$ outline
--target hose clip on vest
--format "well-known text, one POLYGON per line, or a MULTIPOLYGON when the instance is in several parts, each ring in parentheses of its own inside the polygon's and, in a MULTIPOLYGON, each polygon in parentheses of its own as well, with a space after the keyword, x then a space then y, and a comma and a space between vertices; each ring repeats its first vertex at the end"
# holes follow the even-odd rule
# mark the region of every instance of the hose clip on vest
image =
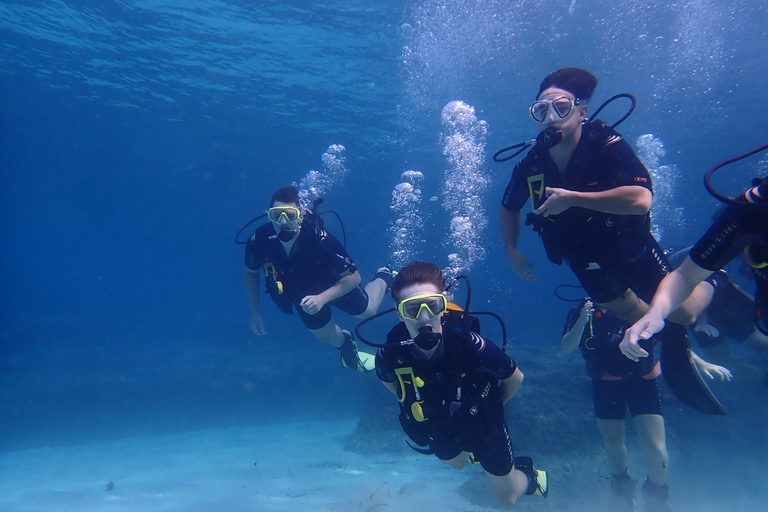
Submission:
POLYGON ((281 295, 284 291, 282 282, 277 279, 278 273, 273 263, 269 262, 263 264, 263 268, 266 280, 266 285, 267 289, 270 294, 281 295))
MULTIPOLYGON (((450 402, 449 407, 449 412, 450 416, 453 416, 455 412, 461 408, 462 404, 461 399, 462 401, 462 389, 459 385, 457 388, 455 399, 454 401, 450 402)), ((462 373, 462 378, 464 375, 462 373)))

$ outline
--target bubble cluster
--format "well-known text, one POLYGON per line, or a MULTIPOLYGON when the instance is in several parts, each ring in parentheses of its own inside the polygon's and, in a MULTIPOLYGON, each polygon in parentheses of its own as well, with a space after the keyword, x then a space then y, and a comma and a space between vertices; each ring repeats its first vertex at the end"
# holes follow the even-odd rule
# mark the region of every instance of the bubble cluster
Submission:
POLYGON ((519 55, 526 59, 530 53, 548 45, 551 18, 556 11, 568 12, 560 5, 542 7, 541 0, 518 0, 514 6, 495 0, 453 0, 449 2, 433 0, 422 0, 408 3, 405 14, 407 22, 401 24, 401 65, 407 80, 406 89, 411 110, 417 110, 419 115, 432 110, 433 102, 462 88, 468 80, 474 82, 492 77, 496 80, 499 72, 516 73, 520 64, 519 55))
POLYGON ((445 270, 447 279, 453 278, 460 273, 469 271, 474 262, 484 259, 485 249, 482 243, 482 234, 487 225, 487 216, 483 205, 482 196, 490 184, 490 179, 484 168, 486 139, 488 130, 486 121, 476 119, 475 108, 461 101, 451 101, 443 108, 441 119, 445 130, 442 136, 444 154, 450 166, 445 172, 442 189, 444 209, 451 215, 450 230, 446 244, 454 249, 449 258, 449 267, 445 270))
POLYGON ((755 164, 754 169, 756 175, 763 178, 768 177, 768 153, 766 153, 760 161, 755 164))
POLYGON ((331 144, 323 154, 321 158, 323 165, 323 171, 311 170, 304 176, 299 183, 293 183, 299 191, 299 196, 300 208, 304 211, 309 211, 315 199, 327 193, 335 186, 341 183, 348 173, 346 166, 345 147, 339 144, 331 144))
POLYGON ((390 253, 392 265, 396 268, 401 268, 414 259, 417 253, 416 244, 420 240, 423 227, 423 220, 419 211, 422 196, 420 185, 424 177, 421 171, 413 170, 406 170, 401 175, 401 183, 395 186, 392 195, 391 209, 395 212, 397 218, 389 228, 390 238, 390 253))
POLYGON ((663 142, 651 134, 646 134, 639 137, 636 142, 639 157, 648 170, 652 177, 654 193, 653 204, 651 212, 651 219, 652 223, 651 230, 657 241, 661 242, 665 229, 670 226, 684 227, 685 221, 683 214, 683 208, 673 204, 675 185, 680 176, 679 168, 675 165, 660 165, 660 159, 666 155, 663 142))

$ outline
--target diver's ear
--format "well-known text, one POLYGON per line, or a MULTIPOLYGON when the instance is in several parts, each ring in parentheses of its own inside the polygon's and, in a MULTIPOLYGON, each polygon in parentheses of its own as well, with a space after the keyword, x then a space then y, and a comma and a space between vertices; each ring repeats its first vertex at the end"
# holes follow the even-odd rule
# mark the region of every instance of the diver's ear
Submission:
POLYGON ((586 105, 579 105, 578 108, 579 115, 581 120, 584 121, 587 117, 588 110, 588 106, 586 105))

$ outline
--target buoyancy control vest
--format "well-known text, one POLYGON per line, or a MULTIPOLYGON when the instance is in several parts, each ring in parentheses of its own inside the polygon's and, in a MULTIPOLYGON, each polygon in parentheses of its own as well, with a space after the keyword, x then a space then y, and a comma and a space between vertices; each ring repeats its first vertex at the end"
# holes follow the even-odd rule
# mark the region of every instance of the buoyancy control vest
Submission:
MULTIPOLYGON (((617 257, 631 259, 641 253, 645 245, 649 230, 649 215, 618 215, 577 207, 572 207, 560 214, 546 217, 529 213, 526 217, 526 225, 530 225, 541 237, 548 259, 559 266, 565 258, 572 261, 599 261, 600 256, 617 257)), ((581 144, 574 153, 570 167, 578 168, 578 183, 571 183, 566 187, 583 192, 594 192, 608 190, 626 184, 624 173, 613 174, 602 169, 608 159, 603 156, 607 148, 622 138, 615 130, 598 119, 585 126, 581 144)), ((539 172, 534 172, 526 178, 534 211, 546 201, 545 188, 549 186, 564 186, 560 184, 547 183, 545 169, 550 165, 547 150, 534 148, 524 162, 539 172)))
POLYGON ((319 256, 316 260, 304 262, 299 269, 289 263, 290 259, 285 253, 280 241, 274 238, 274 229, 268 224, 258 229, 255 236, 264 239, 266 260, 262 264, 265 280, 265 289, 275 304, 283 313, 292 314, 292 305, 294 301, 303 298, 296 295, 297 287, 307 282, 295 276, 295 272, 310 273, 312 282, 316 282, 319 288, 326 289, 337 282, 342 271, 347 270, 353 272, 358 270, 345 254, 340 254, 329 248, 326 241, 330 235, 317 220, 319 214, 312 216, 306 216, 302 222, 302 227, 295 244, 301 245, 292 249, 319 256), (286 286, 286 282, 293 283, 293 287, 286 286))
POLYGON ((457 441, 483 436, 485 431, 496 427, 498 416, 504 414, 498 378, 488 370, 484 370, 472 346, 477 341, 479 326, 477 318, 450 310, 444 317, 443 324, 442 354, 436 358, 426 359, 420 358, 411 346, 413 342, 404 324, 400 323, 389 332, 386 345, 388 357, 397 377, 396 392, 400 407, 400 422, 407 436, 420 446, 428 446, 436 435, 448 436, 457 441))

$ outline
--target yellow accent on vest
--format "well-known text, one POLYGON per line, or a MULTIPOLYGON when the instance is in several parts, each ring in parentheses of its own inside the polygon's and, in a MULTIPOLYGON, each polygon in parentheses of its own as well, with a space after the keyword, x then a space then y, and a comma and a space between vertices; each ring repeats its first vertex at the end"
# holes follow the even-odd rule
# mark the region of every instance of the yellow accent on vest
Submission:
POLYGON ((750 266, 754 268, 759 269, 765 268, 768 264, 766 261, 760 262, 756 262, 752 257, 750 251, 750 246, 748 245, 744 250, 744 259, 750 266))
POLYGON ((411 412, 414 419, 419 422, 428 420, 424 415, 421 405, 423 401, 420 394, 419 388, 423 387, 426 383, 421 378, 415 375, 412 367, 395 368, 395 373, 398 379, 400 386, 397 396, 399 402, 404 403, 406 396, 406 384, 412 385, 415 393, 416 400, 411 405, 411 412))
POLYGON ((543 196, 546 188, 544 180, 544 173, 540 174, 534 175, 528 177, 527 180, 530 195, 533 207, 535 208, 537 197, 536 199, 535 194, 540 200, 543 196), (539 184, 538 190, 534 189, 535 184, 539 184))

